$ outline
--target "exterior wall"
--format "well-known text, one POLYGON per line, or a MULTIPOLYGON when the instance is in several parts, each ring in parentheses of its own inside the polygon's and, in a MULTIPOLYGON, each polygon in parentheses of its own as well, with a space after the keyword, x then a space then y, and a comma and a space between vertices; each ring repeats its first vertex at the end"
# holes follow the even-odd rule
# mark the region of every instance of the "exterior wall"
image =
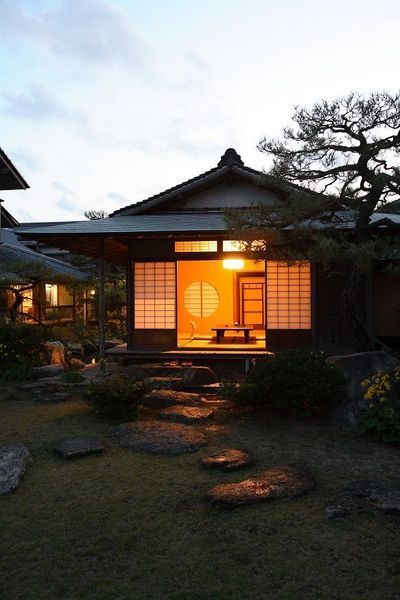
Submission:
POLYGON ((375 273, 373 277, 372 288, 372 302, 373 328, 374 332, 378 337, 393 338, 400 338, 400 277, 390 275, 383 273, 375 273))

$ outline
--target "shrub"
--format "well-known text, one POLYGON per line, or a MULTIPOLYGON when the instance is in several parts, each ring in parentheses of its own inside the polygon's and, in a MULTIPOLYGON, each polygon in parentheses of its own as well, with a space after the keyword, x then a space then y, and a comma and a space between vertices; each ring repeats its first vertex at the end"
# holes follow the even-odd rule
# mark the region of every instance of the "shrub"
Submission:
POLYGON ((85 377, 81 374, 75 370, 70 370, 72 371, 67 371, 62 374, 61 376, 61 380, 65 383, 72 383, 70 384, 80 383, 84 381, 85 377))
POLYGON ((362 415, 359 429, 360 433, 372 432, 376 438, 382 441, 392 443, 400 443, 400 368, 397 367, 388 372, 380 370, 370 378, 363 381, 362 385, 365 389, 364 398, 366 405, 364 413, 362 415))
POLYGON ((32 366, 40 364, 44 361, 44 352, 43 343, 48 337, 49 333, 46 328, 36 325, 11 322, 7 320, 0 320, 0 379, 5 380, 14 380, 27 379, 32 373, 32 366))
POLYGON ((238 401, 253 405, 259 409, 269 409, 287 412, 320 412, 343 399, 345 391, 345 380, 341 371, 335 366, 326 364, 324 354, 296 350, 271 355, 256 361, 249 373, 246 381, 239 386, 236 396, 238 401))
POLYGON ((148 386, 143 382, 133 383, 121 378, 111 377, 91 382, 85 392, 85 399, 88 405, 91 406, 96 414, 106 417, 117 418, 123 420, 130 420, 136 417, 139 400, 148 392, 148 386))

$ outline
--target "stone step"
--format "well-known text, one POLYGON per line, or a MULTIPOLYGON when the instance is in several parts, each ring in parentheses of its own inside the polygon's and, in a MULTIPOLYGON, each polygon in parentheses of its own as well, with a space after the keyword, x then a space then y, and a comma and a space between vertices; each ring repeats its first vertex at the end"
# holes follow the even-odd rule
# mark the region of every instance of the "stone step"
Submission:
POLYGON ((157 417, 163 420, 186 424, 199 424, 204 422, 212 416, 214 412, 211 408, 199 407, 191 407, 180 405, 174 405, 167 408, 159 410, 157 414, 157 417))
POLYGON ((173 405, 198 406, 205 400, 198 394, 186 392, 187 391, 179 391, 168 389, 154 389, 146 395, 140 402, 141 406, 152 409, 166 408, 173 405))
POLYGON ((211 369, 207 367, 194 365, 194 366, 171 365, 171 364, 150 363, 144 364, 132 365, 127 368, 127 375, 128 379, 139 380, 143 380, 155 377, 177 377, 181 378, 186 386, 196 386, 214 384, 218 382, 218 379, 211 369))

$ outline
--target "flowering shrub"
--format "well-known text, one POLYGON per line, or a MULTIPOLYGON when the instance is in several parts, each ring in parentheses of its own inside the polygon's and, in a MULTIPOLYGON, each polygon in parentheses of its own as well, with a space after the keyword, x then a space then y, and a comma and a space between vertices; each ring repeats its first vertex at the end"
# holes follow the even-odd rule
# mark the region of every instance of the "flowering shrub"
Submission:
POLYGON ((366 409, 361 419, 360 428, 361 433, 372 432, 380 440, 391 443, 396 442, 400 442, 400 367, 397 367, 387 373, 379 369, 371 378, 364 380, 361 384, 365 390, 364 399, 367 402, 366 409))

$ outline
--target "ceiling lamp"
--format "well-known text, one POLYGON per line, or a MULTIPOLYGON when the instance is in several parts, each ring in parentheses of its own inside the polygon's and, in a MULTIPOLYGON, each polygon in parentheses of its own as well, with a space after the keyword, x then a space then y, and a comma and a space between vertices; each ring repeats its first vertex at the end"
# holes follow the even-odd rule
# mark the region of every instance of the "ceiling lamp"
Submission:
POLYGON ((240 259, 224 259, 223 262, 223 267, 224 269, 237 270, 243 269, 244 265, 244 260, 240 259))

